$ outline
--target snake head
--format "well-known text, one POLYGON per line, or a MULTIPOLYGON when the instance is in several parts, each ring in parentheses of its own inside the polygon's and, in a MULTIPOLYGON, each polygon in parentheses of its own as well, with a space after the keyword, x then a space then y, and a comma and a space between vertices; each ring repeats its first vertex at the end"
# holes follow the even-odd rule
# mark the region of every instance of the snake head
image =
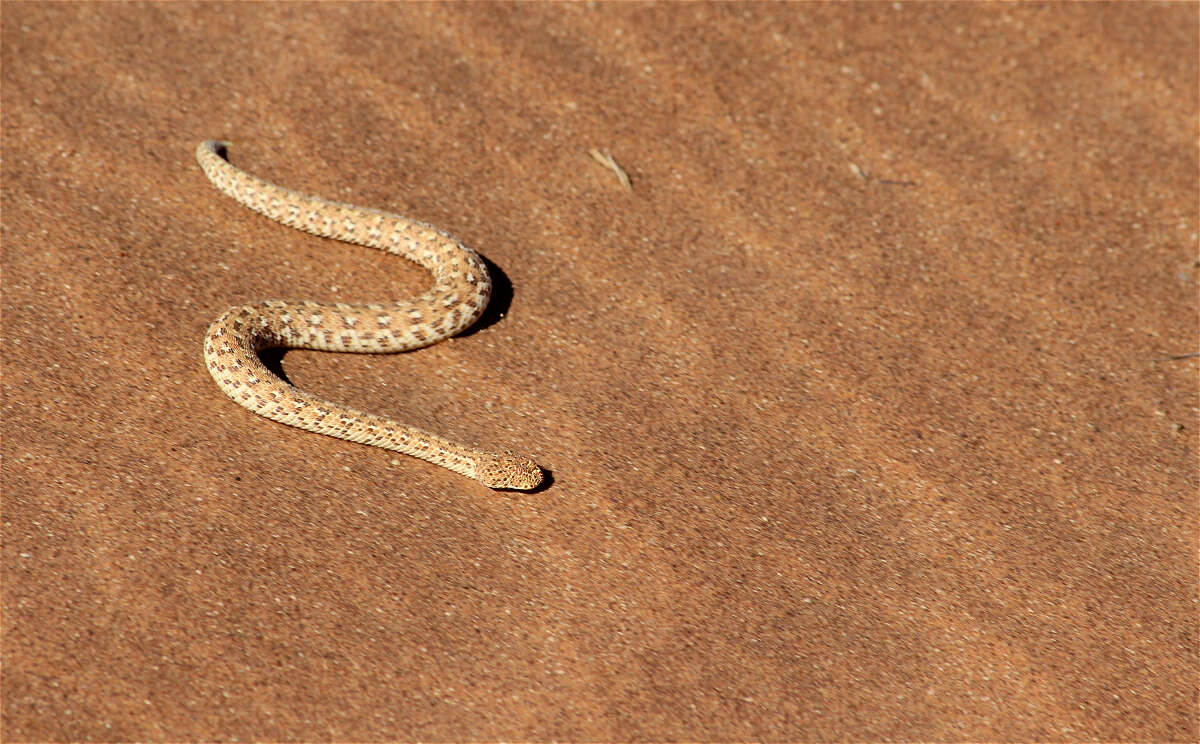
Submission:
POLYGON ((490 488, 497 489, 532 490, 542 483, 544 475, 542 470, 532 459, 515 455, 510 453, 491 455, 487 460, 477 463, 475 478, 490 488))

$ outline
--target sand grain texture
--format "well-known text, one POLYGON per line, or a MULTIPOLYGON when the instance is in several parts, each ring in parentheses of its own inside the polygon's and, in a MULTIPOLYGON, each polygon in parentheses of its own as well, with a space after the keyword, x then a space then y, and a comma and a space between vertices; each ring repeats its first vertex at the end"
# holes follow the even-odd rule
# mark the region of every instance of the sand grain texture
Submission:
POLYGON ((1198 351, 1197 5, 252 5, 3 3, 3 225, 2 726, 5 740, 1172 740, 1197 740, 1197 359, 1161 359, 1198 351), (502 495, 432 465, 278 425, 233 406, 210 380, 200 356, 206 326, 227 306, 278 296, 349 302, 420 294, 428 276, 401 260, 276 226, 214 193, 191 156, 196 142, 232 140, 239 167, 293 189, 411 216, 449 231, 493 261, 503 297, 474 331, 418 352, 385 357, 290 351, 276 362, 300 388, 485 448, 526 451, 553 474, 541 493, 502 495), (631 185, 588 154, 609 153, 631 185))

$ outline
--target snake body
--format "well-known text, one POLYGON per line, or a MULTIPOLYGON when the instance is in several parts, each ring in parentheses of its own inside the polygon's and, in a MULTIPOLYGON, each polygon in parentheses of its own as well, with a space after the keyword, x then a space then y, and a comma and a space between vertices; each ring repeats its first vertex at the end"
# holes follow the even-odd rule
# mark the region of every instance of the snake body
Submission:
POLYGON ((432 226, 389 213, 336 202, 282 188, 238 169, 224 159, 225 142, 207 141, 198 146, 196 155, 201 168, 217 189, 247 207, 285 225, 320 236, 384 250, 411 260, 433 274, 433 288, 416 298, 383 304, 355 304, 270 300, 230 308, 210 326, 204 345, 205 364, 220 389, 241 406, 267 418, 317 433, 392 450, 429 461, 497 489, 533 489, 543 481, 543 471, 528 457, 477 450, 395 421, 327 401, 293 387, 270 371, 257 356, 260 350, 279 347, 365 353, 386 353, 417 349, 447 338, 472 325, 484 311, 492 293, 487 267, 476 252, 432 226))

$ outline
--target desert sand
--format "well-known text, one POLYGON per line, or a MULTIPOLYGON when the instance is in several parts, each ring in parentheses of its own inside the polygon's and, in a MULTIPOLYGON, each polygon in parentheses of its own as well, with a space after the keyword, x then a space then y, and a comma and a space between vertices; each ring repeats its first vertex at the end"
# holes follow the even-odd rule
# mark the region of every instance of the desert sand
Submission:
POLYGON ((1198 230, 1197 4, 1035 5, 64 4, 6 2, 2 11, 3 736, 6 741, 379 740, 1196 740, 1198 659, 1198 230), (192 157, 197 142, 228 139, 234 164, 284 186, 425 220, 457 235, 492 261, 505 291, 472 332, 421 351, 384 357, 291 351, 276 361, 296 386, 472 444, 529 453, 551 472, 552 483, 534 494, 498 492, 422 461, 289 428, 249 414, 221 394, 201 362, 204 331, 227 306, 272 297, 375 302, 422 292, 428 276, 396 257, 297 233, 243 209, 211 188, 192 157), (592 158, 606 152, 630 180, 592 158))

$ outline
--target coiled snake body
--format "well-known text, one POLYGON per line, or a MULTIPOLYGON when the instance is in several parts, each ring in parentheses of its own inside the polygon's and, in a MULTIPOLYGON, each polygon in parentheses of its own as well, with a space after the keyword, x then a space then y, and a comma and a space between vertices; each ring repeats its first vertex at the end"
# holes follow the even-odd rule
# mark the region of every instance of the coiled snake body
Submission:
POLYGON ((259 415, 306 430, 400 452, 432 462, 497 489, 533 489, 542 482, 543 472, 529 457, 479 451, 388 419, 329 402, 293 387, 271 372, 258 357, 259 350, 278 347, 366 353, 398 352, 427 346, 469 327, 483 313, 491 295, 491 282, 485 265, 477 253, 434 227, 390 213, 330 201, 285 189, 237 169, 222 156, 226 144, 207 140, 196 149, 199 164, 216 188, 243 205, 285 225, 317 235, 388 251, 417 263, 433 275, 434 287, 415 299, 382 304, 353 304, 271 300, 230 308, 211 325, 205 341, 204 356, 207 368, 220 388, 237 403, 259 415))

